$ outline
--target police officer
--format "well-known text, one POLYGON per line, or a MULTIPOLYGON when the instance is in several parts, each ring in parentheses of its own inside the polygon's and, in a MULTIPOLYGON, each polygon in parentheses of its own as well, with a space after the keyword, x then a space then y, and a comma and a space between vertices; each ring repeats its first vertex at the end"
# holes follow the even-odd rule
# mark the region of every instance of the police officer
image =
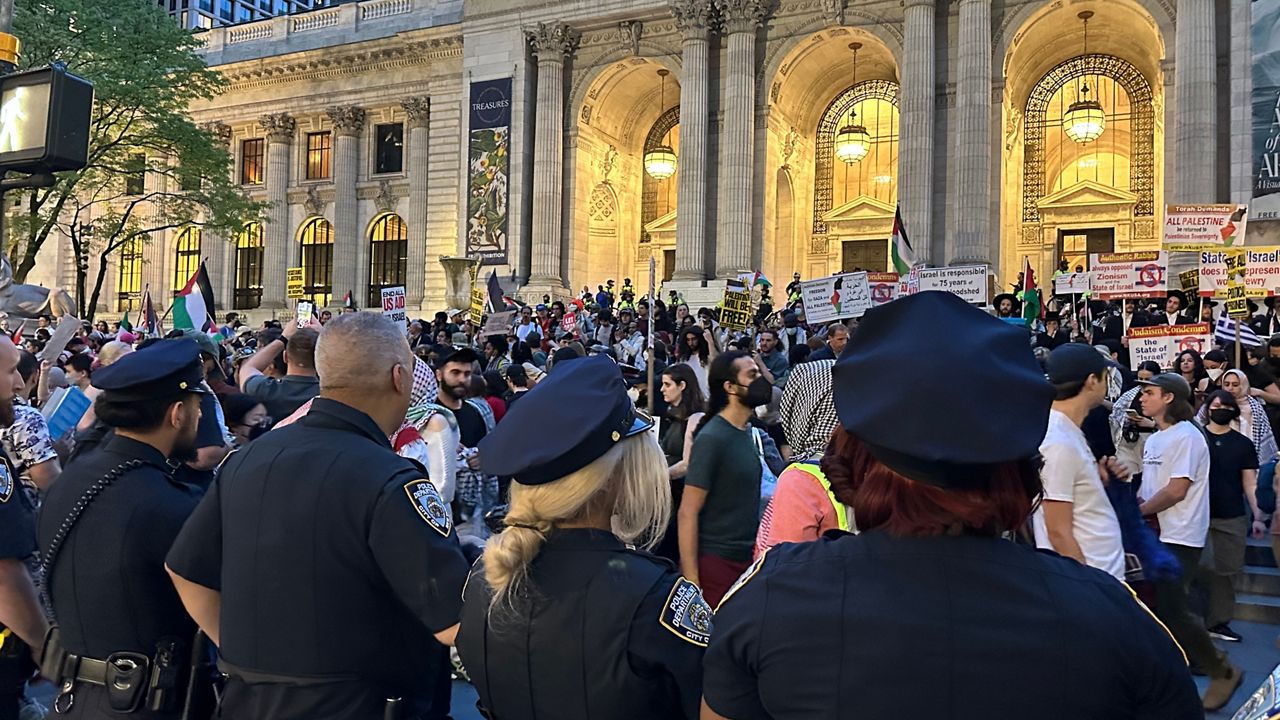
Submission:
POLYGON ((160 341, 94 373, 94 385, 103 391, 94 404, 96 416, 115 431, 99 446, 73 460, 48 491, 39 516, 39 542, 49 596, 57 628, 42 661, 42 671, 60 686, 53 708, 60 718, 116 718, 123 714, 144 718, 178 718, 196 626, 183 608, 163 570, 164 555, 199 500, 196 490, 173 480, 173 465, 193 457, 204 384, 198 346, 187 338, 160 341))
POLYGON ((221 704, 223 718, 290 720, 381 720, 386 717, 439 719, 449 710, 432 706, 431 663, 455 637, 467 566, 454 534, 450 513, 420 465, 394 454, 388 437, 400 427, 410 402, 415 361, 402 330, 377 313, 350 313, 333 318, 321 332, 315 355, 322 391, 303 420, 268 433, 226 458, 212 487, 171 549, 166 563, 186 607, 221 651, 220 666, 229 676, 221 704))
MULTIPOLYGON (((27 679, 31 678, 35 669, 31 648, 40 649, 46 629, 46 621, 38 600, 32 573, 36 552, 35 509, 9 458, 0 451, 0 720, 17 720, 27 679)), ((0 425, 9 426, 15 422, 14 397, 24 384, 18 370, 20 351, 7 336, 0 334, 0 425)))
POLYGON ((1125 586, 1105 572, 1001 539, 1001 534, 1024 524, 1040 492, 1037 449, 1045 434, 1054 393, 1028 349, 1024 333, 944 292, 923 292, 868 311, 834 370, 834 402, 841 424, 821 465, 832 484, 851 489, 858 536, 834 530, 815 542, 779 545, 766 552, 731 588, 717 610, 716 626, 704 665, 705 718, 755 719, 942 717, 956 719, 1035 717, 1048 720, 1090 718, 1200 719, 1204 714, 1183 654, 1168 633, 1125 586), (920 351, 920 337, 950 337, 948 374, 937 373, 935 357, 920 351), (925 425, 927 408, 945 408, 946 419, 925 425), (902 377, 907 383, 885 383, 885 377, 902 377))
POLYGON ((555 717, 559 720, 614 720, 697 717, 701 685, 701 660, 711 629, 712 612, 697 586, 680 576, 668 561, 629 547, 629 543, 656 544, 666 527, 671 501, 663 454, 649 431, 654 421, 634 411, 617 364, 603 355, 572 362, 531 389, 479 446, 484 472, 513 477, 505 530, 488 541, 485 552, 472 570, 466 589, 457 650, 491 719, 514 720, 555 717))

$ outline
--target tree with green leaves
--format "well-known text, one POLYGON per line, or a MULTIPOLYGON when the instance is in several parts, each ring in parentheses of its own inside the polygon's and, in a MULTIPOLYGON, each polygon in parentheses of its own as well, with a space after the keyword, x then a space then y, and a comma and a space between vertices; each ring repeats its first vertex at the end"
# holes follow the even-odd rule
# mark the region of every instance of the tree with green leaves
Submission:
POLYGON ((129 244, 146 243, 172 229, 198 225, 210 234, 233 240, 248 221, 257 220, 266 206, 249 198, 231 179, 232 160, 225 137, 216 128, 197 126, 186 111, 190 102, 214 98, 225 87, 222 76, 208 67, 198 52, 202 40, 174 22, 154 0, 17 0, 13 32, 22 40, 22 69, 58 63, 94 84, 95 95, 86 168, 58 174, 55 186, 29 192, 11 226, 6 251, 14 270, 15 282, 22 282, 34 266, 41 247, 56 232, 69 238, 78 261, 75 293, 82 317, 92 318, 104 283, 109 257, 129 244), (86 299, 89 257, 96 257, 97 268, 92 290, 86 299))

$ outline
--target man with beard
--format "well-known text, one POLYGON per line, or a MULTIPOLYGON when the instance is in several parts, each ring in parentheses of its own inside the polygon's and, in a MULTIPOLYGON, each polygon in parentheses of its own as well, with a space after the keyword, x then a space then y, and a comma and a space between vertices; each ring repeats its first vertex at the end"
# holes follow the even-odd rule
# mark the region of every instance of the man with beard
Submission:
MULTIPOLYGON (((0 718, 17 718, 26 682, 34 672, 33 649, 41 646, 47 626, 29 566, 35 559, 35 509, 4 452, 0 454, 0 718)), ((0 334, 0 424, 7 428, 15 422, 14 396, 25 385, 18 369, 20 352, 7 336, 0 334)))
POLYGON ((1003 293, 996 296, 994 300, 994 305, 997 313, 997 317, 1004 318, 1014 318, 1019 317, 1021 310, 1021 304, 1017 299, 1015 295, 1011 293, 1003 293))
POLYGON ((180 717, 195 627, 163 570, 166 553, 199 500, 197 491, 173 479, 170 461, 181 462, 194 458, 202 395, 207 393, 198 346, 187 339, 168 339, 128 355, 95 374, 94 384, 103 391, 94 404, 96 416, 115 431, 99 446, 72 461, 47 494, 40 513, 38 536, 49 599, 59 625, 60 643, 50 642, 49 648, 60 648, 68 656, 63 660, 48 650, 44 662, 60 690, 53 706, 62 718, 108 718, 133 709, 130 717, 166 719, 180 717))

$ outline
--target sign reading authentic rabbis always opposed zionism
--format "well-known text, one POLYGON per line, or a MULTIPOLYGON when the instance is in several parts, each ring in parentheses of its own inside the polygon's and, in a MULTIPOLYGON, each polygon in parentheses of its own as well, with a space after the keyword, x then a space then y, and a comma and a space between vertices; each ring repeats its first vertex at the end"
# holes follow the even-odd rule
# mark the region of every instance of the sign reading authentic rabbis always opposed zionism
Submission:
POLYGON ((508 263, 510 140, 511 103, 512 79, 508 78, 471 83, 469 113, 468 196, 466 226, 466 256, 480 259, 482 265, 502 265, 508 263))

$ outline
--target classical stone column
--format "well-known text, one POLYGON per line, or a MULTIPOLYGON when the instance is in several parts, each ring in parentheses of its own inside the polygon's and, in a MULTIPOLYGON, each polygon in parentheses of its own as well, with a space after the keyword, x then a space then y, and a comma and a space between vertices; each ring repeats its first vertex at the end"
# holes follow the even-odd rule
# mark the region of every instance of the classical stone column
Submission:
MULTIPOLYGON (((201 253, 206 262, 213 288, 214 295, 220 305, 218 309, 222 314, 233 309, 234 301, 235 244, 227 239, 224 234, 207 231, 202 234, 201 253)), ((218 120, 203 124, 203 128, 210 132, 222 149, 229 150, 232 137, 232 129, 226 124, 218 120)))
POLYGON ((933 193, 935 83, 935 0, 906 0, 905 9, 900 117, 901 131, 899 173, 899 196, 905 227, 919 261, 930 261, 930 247, 933 193))
POLYGON ((332 285, 333 302, 338 304, 349 290, 357 307, 368 306, 368 244, 359 222, 356 186, 359 169, 359 152, 360 136, 365 120, 365 111, 357 106, 330 107, 326 112, 333 125, 335 138, 334 147, 333 178, 335 190, 334 217, 334 243, 332 285))
POLYGON ((716 254, 716 278, 728 277, 751 269, 755 122, 755 47, 757 31, 766 14, 763 0, 716 0, 716 6, 722 17, 728 44, 721 157, 719 233, 716 254))
POLYGON ((435 261, 427 256, 427 232, 428 216, 427 212, 429 153, 429 120, 430 102, 428 97, 412 97, 403 99, 401 104, 407 114, 408 144, 407 164, 409 184, 409 207, 406 220, 408 239, 408 262, 406 282, 406 303, 411 306, 419 306, 423 302, 426 278, 426 263, 435 261))
POLYGON ((290 152, 296 129, 296 121, 286 113, 263 115, 258 122, 267 133, 268 146, 265 185, 270 206, 265 214, 263 230, 264 251, 262 309, 278 309, 286 307, 286 269, 297 260, 290 234, 287 192, 289 184, 290 152))
POLYGON ((954 187, 956 215, 954 240, 947 259, 950 264, 991 263, 990 226, 991 207, 990 156, 992 152, 990 128, 991 108, 991 0, 961 0, 959 7, 959 37, 956 92, 956 139, 954 187))
POLYGON ((1218 199, 1216 189, 1216 150, 1217 134, 1215 24, 1215 3, 1211 0, 1178 0, 1175 34, 1175 163, 1172 174, 1175 203, 1211 203, 1218 199))
POLYGON ((544 290, 563 290, 565 282, 561 274, 562 242, 564 87, 564 65, 566 57, 576 49, 581 34, 564 23, 540 23, 525 33, 537 59, 537 78, 532 198, 533 202, 531 266, 530 284, 544 290))
POLYGON ((706 278, 707 151, 709 122, 708 49, 709 26, 714 13, 713 0, 671 0, 671 9, 683 34, 683 63, 681 89, 679 168, 677 196, 676 256, 675 280, 701 281, 706 278))

